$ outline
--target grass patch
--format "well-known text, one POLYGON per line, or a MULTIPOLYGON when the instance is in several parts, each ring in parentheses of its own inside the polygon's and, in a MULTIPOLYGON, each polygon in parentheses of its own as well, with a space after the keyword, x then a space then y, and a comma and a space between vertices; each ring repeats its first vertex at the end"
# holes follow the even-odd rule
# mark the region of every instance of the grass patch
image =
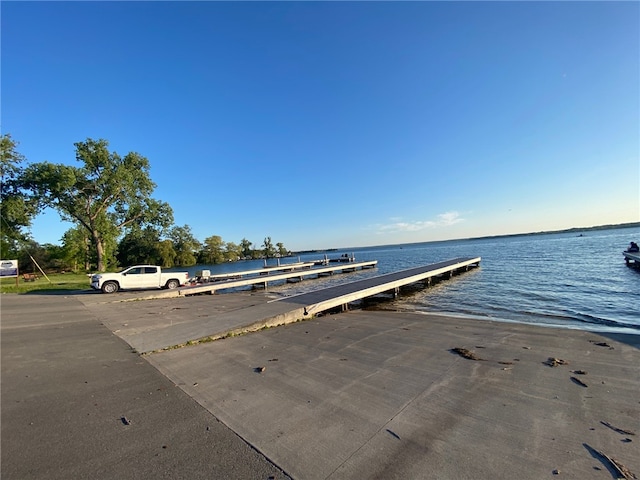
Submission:
POLYGON ((16 286, 16 278, 4 278, 0 279, 0 293, 15 293, 24 294, 32 292, 38 292, 68 290, 86 290, 90 289, 90 278, 85 274, 80 274, 67 273, 63 274, 47 274, 51 283, 43 276, 34 281, 25 282, 21 276, 18 277, 18 285, 16 286))

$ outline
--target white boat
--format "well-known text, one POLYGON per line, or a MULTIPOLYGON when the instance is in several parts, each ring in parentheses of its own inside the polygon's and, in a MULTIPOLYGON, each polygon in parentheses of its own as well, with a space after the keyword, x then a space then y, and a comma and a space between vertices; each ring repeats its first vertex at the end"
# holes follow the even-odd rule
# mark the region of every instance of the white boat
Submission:
POLYGON ((625 258, 625 263, 626 261, 627 265, 633 264, 637 266, 640 266, 640 252, 632 252, 624 251, 623 254, 625 258))

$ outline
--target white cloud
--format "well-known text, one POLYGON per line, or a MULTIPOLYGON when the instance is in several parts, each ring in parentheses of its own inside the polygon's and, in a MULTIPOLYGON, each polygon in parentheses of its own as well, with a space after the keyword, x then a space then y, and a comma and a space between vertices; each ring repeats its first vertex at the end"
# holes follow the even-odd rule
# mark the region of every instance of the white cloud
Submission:
POLYGON ((451 226, 464 220, 457 211, 451 211, 437 215, 435 220, 421 220, 410 222, 402 221, 398 218, 393 219, 392 223, 380 225, 377 225, 377 230, 379 234, 385 233, 414 232, 420 231, 431 228, 451 226))
POLYGON ((438 215, 438 224, 446 226, 452 225, 460 222, 464 220, 463 218, 460 218, 460 214, 456 211, 452 211, 438 215))

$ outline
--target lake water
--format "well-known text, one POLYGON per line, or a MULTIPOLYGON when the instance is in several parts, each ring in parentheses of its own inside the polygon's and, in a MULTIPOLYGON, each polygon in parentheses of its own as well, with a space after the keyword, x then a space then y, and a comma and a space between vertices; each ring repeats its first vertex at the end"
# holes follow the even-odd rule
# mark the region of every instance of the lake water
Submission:
MULTIPOLYGON (((328 253, 331 259, 345 253, 354 254, 357 261, 378 260, 377 268, 305 281, 293 284, 269 285, 269 291, 276 295, 292 295, 352 281, 459 257, 482 257, 480 267, 428 288, 402 295, 386 304, 384 308, 395 308, 406 311, 450 313, 480 318, 523 323, 541 324, 596 331, 640 333, 640 269, 626 267, 622 253, 631 241, 640 241, 640 228, 620 228, 576 233, 563 233, 464 240, 346 249, 328 253)), ((263 267, 264 260, 231 263, 222 265, 191 267, 190 274, 205 267, 214 273, 247 270, 263 267)), ((300 261, 322 259, 323 253, 300 255, 300 261)), ((282 263, 294 262, 298 258, 285 258, 282 263)), ((276 264, 272 258, 268 264, 276 264)))

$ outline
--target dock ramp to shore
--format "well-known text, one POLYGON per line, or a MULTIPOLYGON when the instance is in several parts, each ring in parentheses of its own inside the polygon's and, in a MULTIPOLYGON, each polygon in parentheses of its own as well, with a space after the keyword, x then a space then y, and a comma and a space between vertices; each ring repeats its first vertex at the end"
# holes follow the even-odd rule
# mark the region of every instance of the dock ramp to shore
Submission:
MULTIPOLYGON (((236 308, 231 311, 208 315, 201 318, 187 318, 178 323, 149 325, 144 330, 132 329, 128 332, 122 331, 118 334, 140 353, 150 353, 210 341, 304 320, 337 307, 347 310, 350 303, 372 296, 388 292, 398 294, 400 287, 421 282, 428 286, 435 279, 450 278, 457 274, 479 266, 481 257, 457 258, 433 264, 390 273, 298 295, 260 302, 253 301, 244 307, 236 308)), ((212 296, 212 302, 217 298, 221 299, 226 295, 212 296)), ((189 302, 188 297, 181 300, 189 302)), ((204 297, 195 297, 205 301, 204 297)))

